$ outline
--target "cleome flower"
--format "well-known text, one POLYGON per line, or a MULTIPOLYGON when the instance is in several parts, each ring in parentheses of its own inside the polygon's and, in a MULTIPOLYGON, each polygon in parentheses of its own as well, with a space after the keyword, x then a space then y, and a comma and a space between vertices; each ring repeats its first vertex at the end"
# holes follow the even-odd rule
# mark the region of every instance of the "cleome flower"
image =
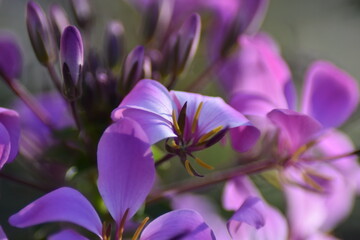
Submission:
POLYGON ((200 166, 207 168, 212 168, 200 159, 195 157, 192 153, 209 147, 218 142, 224 136, 228 129, 250 124, 248 120, 240 113, 225 103, 221 98, 205 96, 199 94, 176 91, 169 91, 162 85, 158 82, 146 79, 139 82, 112 113, 113 120, 116 121, 124 117, 129 117, 136 120, 142 126, 149 137, 151 145, 161 140, 166 139, 166 148, 169 153, 179 156, 188 173, 191 175, 202 176, 193 169, 187 157, 189 156, 194 159, 200 166))

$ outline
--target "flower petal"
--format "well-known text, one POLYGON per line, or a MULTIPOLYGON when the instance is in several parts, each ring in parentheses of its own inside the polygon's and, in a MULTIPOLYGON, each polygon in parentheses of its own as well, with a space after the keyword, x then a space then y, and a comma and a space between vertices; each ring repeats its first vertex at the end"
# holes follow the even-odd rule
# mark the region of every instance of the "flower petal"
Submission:
POLYGON ((18 152, 19 145, 20 131, 20 125, 19 114, 15 111, 8 109, 4 108, 0 108, 0 121, 6 129, 9 135, 10 139, 11 147, 8 162, 10 162, 14 160, 18 152))
POLYGON ((144 230, 141 235, 140 240, 160 240, 177 239, 186 240, 184 239, 193 240, 214 240, 215 238, 212 231, 204 221, 202 217, 196 212, 192 210, 183 209, 169 212, 157 218, 150 223, 144 230))
POLYGON ((172 99, 167 89, 157 81, 146 79, 140 81, 124 99, 121 103, 112 113, 112 119, 115 121, 123 117, 129 117, 134 119, 140 123, 144 128, 145 132, 148 134, 151 144, 168 137, 176 137, 172 129, 172 112, 174 108, 172 99), (154 133, 159 132, 158 135, 154 133))
POLYGON ((174 101, 177 105, 180 112, 181 107, 187 102, 187 111, 186 115, 188 124, 187 125, 189 131, 197 110, 202 101, 203 105, 199 115, 198 126, 195 135, 199 137, 209 132, 215 128, 220 126, 232 128, 248 124, 248 120, 239 112, 224 102, 224 100, 219 97, 212 97, 200 95, 200 94, 184 92, 176 91, 171 91, 174 101))
POLYGON ((154 163, 148 139, 144 131, 138 123, 128 118, 122 118, 106 129, 99 142, 97 155, 99 176, 98 183, 98 187, 101 195, 110 213, 115 220, 119 224, 126 210, 129 209, 128 218, 132 217, 140 207, 143 202, 150 191, 153 185, 155 177, 155 170, 154 163))
POLYGON ((247 126, 242 126, 235 128, 231 129, 230 132, 232 146, 236 151, 243 152, 249 151, 256 143, 259 138, 261 133, 260 132, 255 126, 249 125, 247 126))
POLYGON ((8 240, 7 236, 6 235, 1 226, 0 227, 0 240, 8 240))
POLYGON ((75 231, 74 231, 70 229, 66 229, 59 232, 48 237, 48 240, 83 240, 87 240, 89 239, 81 235, 75 231))
POLYGON ((0 37, 0 75, 10 80, 19 77, 21 72, 22 66, 22 60, 21 51, 18 43, 14 36, 6 34, 2 34, 0 37))
POLYGON ((312 64, 306 75, 303 97, 303 102, 302 111, 318 120, 325 128, 336 127, 342 124, 353 112, 357 106, 359 99, 359 92, 357 82, 349 75, 347 73, 328 62, 323 61, 319 61, 312 64))
POLYGON ((11 216, 9 220, 10 224, 16 227, 22 228, 48 222, 54 222, 59 221, 70 222, 81 226, 94 233, 100 237, 102 230, 102 224, 95 210, 88 200, 78 191, 68 187, 64 187, 53 191, 42 197, 36 200, 15 214, 11 216))
POLYGON ((322 127, 316 120, 306 115, 295 112, 290 110, 280 109, 276 109, 267 114, 267 115, 270 120, 278 127, 279 131, 279 145, 280 151, 284 151, 289 153, 293 153, 300 147, 312 140, 316 137, 321 133, 322 127))
POLYGON ((8 132, 4 125, 0 123, 0 170, 8 161, 11 148, 10 137, 8 132))

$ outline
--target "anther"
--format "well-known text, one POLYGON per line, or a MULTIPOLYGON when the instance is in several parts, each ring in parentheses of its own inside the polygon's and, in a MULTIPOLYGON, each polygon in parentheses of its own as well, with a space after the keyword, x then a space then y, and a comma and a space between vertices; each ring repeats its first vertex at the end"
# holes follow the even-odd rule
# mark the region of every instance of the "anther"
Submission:
POLYGON ((149 218, 150 217, 146 217, 141 223, 134 234, 132 238, 132 240, 137 240, 139 237, 141 232, 144 228, 145 224, 148 222, 149 218))
POLYGON ((223 126, 219 126, 217 127, 205 134, 198 140, 198 144, 200 144, 204 142, 217 133, 222 129, 223 129, 223 126))
POLYGON ((302 176, 304 180, 308 185, 309 183, 309 186, 320 192, 323 192, 324 190, 319 184, 314 181, 311 177, 306 174, 308 173, 303 173, 302 176))
POLYGON ((126 210, 122 218, 121 219, 117 235, 118 240, 122 240, 122 236, 123 236, 124 229, 128 214, 129 210, 129 208, 127 209, 126 210))
POLYGON ((185 160, 185 168, 189 175, 194 176, 195 176, 195 175, 192 170, 189 160, 185 160))
POLYGON ((203 102, 200 102, 200 103, 198 107, 194 116, 194 118, 192 124, 191 133, 195 133, 197 127, 200 114, 201 108, 202 110, 203 102))
POLYGON ((197 163, 201 166, 209 170, 213 170, 214 168, 214 167, 206 163, 199 158, 197 157, 194 158, 197 163))
POLYGON ((177 121, 175 110, 173 110, 172 113, 172 117, 173 123, 175 130, 178 135, 181 135, 181 133, 178 122, 177 121))
POLYGON ((180 146, 176 144, 175 140, 171 140, 170 142, 170 146, 175 149, 179 149, 180 147, 180 146))

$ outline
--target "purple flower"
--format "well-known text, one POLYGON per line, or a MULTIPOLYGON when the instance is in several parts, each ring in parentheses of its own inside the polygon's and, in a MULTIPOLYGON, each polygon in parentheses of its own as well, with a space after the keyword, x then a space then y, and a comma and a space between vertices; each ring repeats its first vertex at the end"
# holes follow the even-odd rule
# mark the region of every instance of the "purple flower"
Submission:
POLYGON ((18 152, 20 132, 20 126, 19 117, 18 113, 12 110, 4 108, 0 108, 0 169, 7 163, 12 162, 15 158, 18 152))
MULTIPOLYGON (((140 123, 149 137, 151 145, 163 139, 168 139, 166 146, 169 152, 178 155, 188 172, 192 175, 198 175, 192 167, 186 157, 188 155, 197 161, 201 161, 193 156, 191 152, 201 150, 214 144, 222 138, 228 129, 249 124, 248 120, 240 113, 235 110, 228 105, 219 97, 213 97, 203 96, 199 94, 176 91, 169 91, 161 84, 153 80, 141 80, 124 99, 118 107, 113 111, 112 116, 113 120, 117 121, 123 117, 129 117, 134 119, 140 123)), ((200 165, 206 166, 202 161, 200 165)))
POLYGON ((8 240, 7 236, 6 235, 1 226, 0 227, 0 240, 8 240))
MULTIPOLYGON (((125 222, 131 218, 139 208, 152 188, 155 176, 155 169, 152 155, 147 137, 140 125, 131 119, 123 118, 107 128, 100 140, 98 148, 98 164, 99 174, 98 185, 99 191, 111 215, 116 223, 116 231, 117 237, 121 236, 125 222)), ((98 215, 88 200, 78 191, 68 187, 64 187, 53 191, 33 202, 16 214, 10 217, 9 221, 15 227, 26 227, 46 222, 63 221, 73 223, 83 227, 96 235, 101 239, 108 238, 107 233, 102 231, 102 224, 98 215)), ((167 239, 180 235, 185 239, 213 239, 212 232, 196 212, 189 210, 178 210, 162 215, 147 226, 140 238, 149 240, 162 239, 167 239)))
MULTIPOLYGON (((12 107, 19 113, 20 117, 21 132, 20 141, 20 150, 23 155, 31 159, 36 159, 49 147, 55 143, 50 129, 21 101, 17 100, 12 107)), ((50 117, 56 129, 60 130, 74 125, 73 120, 69 113, 69 110, 65 101, 58 93, 47 93, 35 97, 50 117)))
POLYGON ((75 26, 69 26, 65 28, 61 37, 60 50, 61 66, 63 77, 64 82, 63 87, 63 93, 69 100, 73 100, 77 98, 81 95, 82 78, 82 74, 84 62, 84 52, 82 39, 81 35, 79 31, 75 26))
POLYGON ((55 35, 55 38, 59 48, 60 46, 60 42, 61 36, 65 28, 70 25, 67 15, 63 8, 59 5, 55 4, 52 4, 49 9, 49 15, 52 28, 55 35))
POLYGON ((19 45, 17 41, 12 35, 3 34, 1 35, 0 36, 0 76, 2 77, 7 81, 14 79, 19 77, 22 69, 22 58, 20 49, 19 45))

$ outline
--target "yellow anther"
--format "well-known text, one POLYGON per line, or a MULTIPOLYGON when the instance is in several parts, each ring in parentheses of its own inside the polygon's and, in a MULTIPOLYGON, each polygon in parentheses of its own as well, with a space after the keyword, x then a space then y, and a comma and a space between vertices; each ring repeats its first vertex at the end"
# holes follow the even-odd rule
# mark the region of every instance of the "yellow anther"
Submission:
POLYGON ((132 238, 132 240, 137 240, 139 237, 141 232, 144 228, 145 224, 148 222, 149 218, 150 217, 146 217, 141 223, 134 234, 132 238))
POLYGON ((195 175, 192 170, 190 164, 189 160, 185 160, 185 168, 189 175, 194 176, 195 176, 195 175))
POLYGON ((179 125, 177 121, 176 116, 175 110, 173 110, 172 113, 172 117, 173 123, 175 130, 177 133, 178 134, 180 135, 181 133, 179 125))
POLYGON ((200 114, 201 108, 202 110, 203 102, 200 102, 199 106, 198 107, 194 116, 194 118, 192 124, 191 132, 194 133, 195 133, 197 127, 200 114))
POLYGON ((224 126, 219 126, 215 128, 202 136, 198 141, 199 145, 200 144, 204 142, 217 133, 224 128, 222 127, 224 126))
POLYGON ((201 166, 209 170, 213 170, 214 168, 214 167, 206 163, 199 158, 195 157, 195 161, 201 166))
POLYGON ((291 161, 297 161, 304 152, 305 152, 317 143, 317 141, 312 141, 308 142, 309 143, 303 145, 295 151, 295 152, 292 156, 290 160, 291 161))
POLYGON ((170 143, 170 145, 172 148, 179 149, 180 147, 181 146, 177 145, 175 141, 173 139, 170 143))
POLYGON ((306 183, 310 186, 316 190, 320 192, 323 192, 323 188, 310 177, 305 173, 303 173, 303 178, 306 183))

